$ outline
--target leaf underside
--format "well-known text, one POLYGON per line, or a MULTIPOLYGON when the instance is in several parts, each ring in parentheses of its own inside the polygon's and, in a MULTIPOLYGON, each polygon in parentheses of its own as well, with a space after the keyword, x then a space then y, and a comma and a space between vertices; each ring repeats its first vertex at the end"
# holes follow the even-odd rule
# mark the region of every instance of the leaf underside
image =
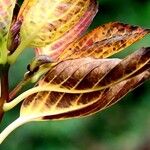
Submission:
POLYGON ((32 95, 27 98, 23 103, 21 109, 21 117, 33 115, 33 120, 50 119, 64 119, 68 118, 85 116, 96 112, 106 108, 110 105, 114 104, 121 98, 136 87, 142 83, 150 77, 150 70, 149 72, 150 64, 150 48, 143 48, 138 51, 134 53, 122 60, 118 59, 102 59, 86 58, 82 58, 71 60, 67 60, 60 62, 51 69, 39 82, 38 86, 45 88, 50 86, 54 86, 56 88, 52 91, 48 92, 40 92, 32 95), (57 87, 67 91, 65 92, 57 92, 57 87))

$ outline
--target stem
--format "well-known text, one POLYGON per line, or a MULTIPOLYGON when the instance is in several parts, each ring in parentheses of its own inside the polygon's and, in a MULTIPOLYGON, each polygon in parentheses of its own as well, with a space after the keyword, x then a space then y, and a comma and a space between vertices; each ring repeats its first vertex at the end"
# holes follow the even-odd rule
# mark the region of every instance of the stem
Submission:
POLYGON ((4 113, 3 108, 4 102, 7 101, 8 103, 9 95, 9 86, 8 79, 9 65, 5 65, 7 66, 3 66, 1 72, 1 91, 0 106, 0 122, 2 120, 3 114, 4 113))
POLYGON ((35 93, 45 91, 54 91, 55 88, 49 87, 44 87, 46 88, 42 87, 35 87, 33 88, 32 88, 26 91, 10 102, 9 103, 5 103, 3 107, 3 110, 6 111, 7 111, 13 108, 23 100, 27 97, 35 93))
POLYGON ((32 120, 28 117, 20 118, 20 117, 17 119, 4 129, 0 135, 0 145, 8 135, 14 130, 18 127, 24 124, 25 123, 29 122, 30 121, 32 120))
POLYGON ((13 99, 17 94, 24 86, 30 82, 33 83, 37 82, 40 77, 41 76, 49 70, 50 69, 45 68, 47 69, 40 70, 37 74, 36 72, 34 76, 33 74, 33 78, 32 76, 23 80, 19 83, 18 84, 10 93, 9 96, 9 101, 7 102, 11 102, 13 99))
POLYGON ((10 110, 11 109, 21 102, 23 100, 29 96, 36 93, 40 92, 44 92, 42 91, 47 92, 45 91, 49 92, 53 91, 54 92, 69 93, 76 94, 86 93, 95 91, 95 89, 80 90, 63 88, 59 87, 59 85, 47 85, 43 86, 38 86, 30 89, 26 91, 20 95, 10 102, 9 103, 5 103, 3 107, 3 110, 6 111, 10 110))
POLYGON ((21 43, 15 51, 14 53, 9 56, 8 57, 8 63, 11 64, 15 63, 18 57, 26 47, 24 43, 21 43))
POLYGON ((12 99, 16 96, 19 91, 20 93, 20 91, 23 87, 25 85, 30 81, 26 80, 23 80, 10 92, 9 97, 9 102, 13 100, 12 99))
POLYGON ((0 60, 0 64, 1 64, 5 65, 7 61, 7 55, 8 51, 7 48, 6 44, 7 46, 5 39, 6 38, 2 38, 2 40, 0 44, 1 51, 0 60))

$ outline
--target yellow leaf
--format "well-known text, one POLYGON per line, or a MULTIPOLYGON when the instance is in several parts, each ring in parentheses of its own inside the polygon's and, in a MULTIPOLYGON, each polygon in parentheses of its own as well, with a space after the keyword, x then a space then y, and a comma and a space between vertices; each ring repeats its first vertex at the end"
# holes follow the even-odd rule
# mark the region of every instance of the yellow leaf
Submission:
POLYGON ((46 0, 48 1, 38 0, 40 1, 32 0, 33 1, 25 0, 23 6, 19 14, 18 19, 22 20, 22 24, 20 34, 22 41, 27 44, 34 47, 42 47, 47 45, 53 42, 62 36, 72 28, 80 19, 89 8, 90 6, 93 2, 93 0, 46 0))
POLYGON ((54 42, 53 42, 50 44, 44 47, 40 48, 36 48, 35 52, 36 52, 37 55, 44 55, 51 56, 52 54, 55 55, 55 54, 58 55, 66 48, 67 48, 69 44, 81 36, 87 29, 91 23, 93 19, 96 14, 98 9, 98 6, 95 0, 90 6, 88 9, 77 23, 67 32, 61 37, 59 38, 54 42))

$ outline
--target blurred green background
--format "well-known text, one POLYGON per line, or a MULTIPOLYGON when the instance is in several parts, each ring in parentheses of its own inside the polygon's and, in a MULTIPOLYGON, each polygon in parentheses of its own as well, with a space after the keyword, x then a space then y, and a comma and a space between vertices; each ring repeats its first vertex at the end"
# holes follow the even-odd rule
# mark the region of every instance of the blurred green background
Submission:
MULTIPOLYGON (((0 147, 0 150, 150 150, 150 80, 143 85, 138 88, 128 95, 121 101, 107 110, 98 113, 92 116, 85 118, 66 120, 68 121, 54 121, 34 123, 30 123, 23 126, 19 128, 8 137, 0 147)), ((90 28, 91 29, 99 25, 112 21, 118 21, 135 25, 139 25, 150 29, 150 0, 128 0, 124 1, 118 0, 99 0, 100 3, 99 12, 95 18, 90 28)), ((17 62, 11 69, 10 76, 11 88, 13 88, 22 77, 26 69, 27 64, 29 63, 34 55, 33 49, 26 49, 17 62)), ((134 51, 144 46, 150 46, 150 36, 147 37, 127 49, 123 52, 117 55, 117 57, 124 57, 134 51)), ((6 114, 2 123, 1 130, 14 120, 19 116, 19 106, 6 114)))

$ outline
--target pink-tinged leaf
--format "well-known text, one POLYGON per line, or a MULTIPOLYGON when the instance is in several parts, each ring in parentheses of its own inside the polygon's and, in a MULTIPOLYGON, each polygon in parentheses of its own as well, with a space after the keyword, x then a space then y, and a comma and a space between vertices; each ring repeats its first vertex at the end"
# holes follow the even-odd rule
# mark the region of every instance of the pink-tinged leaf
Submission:
POLYGON ((87 29, 91 23, 96 14, 98 10, 98 4, 94 1, 90 6, 88 9, 76 25, 74 26, 66 33, 60 38, 51 44, 46 46, 47 47, 40 48, 36 48, 35 51, 37 55, 47 55, 49 56, 53 54, 54 56, 55 54, 58 55, 62 51, 72 42, 81 36, 87 29))
POLYGON ((23 6, 20 10, 20 12, 17 19, 22 21, 22 23, 20 31, 20 36, 23 43, 24 41, 23 45, 27 45, 34 47, 43 47, 50 44, 60 38, 65 34, 71 30, 79 21, 92 4, 93 3, 95 3, 95 0, 69 0, 71 1, 65 0, 60 0, 62 1, 57 0, 53 1, 51 0, 47 0, 47 2, 41 0, 39 1, 34 0, 28 1, 30 0, 25 0, 23 6))

